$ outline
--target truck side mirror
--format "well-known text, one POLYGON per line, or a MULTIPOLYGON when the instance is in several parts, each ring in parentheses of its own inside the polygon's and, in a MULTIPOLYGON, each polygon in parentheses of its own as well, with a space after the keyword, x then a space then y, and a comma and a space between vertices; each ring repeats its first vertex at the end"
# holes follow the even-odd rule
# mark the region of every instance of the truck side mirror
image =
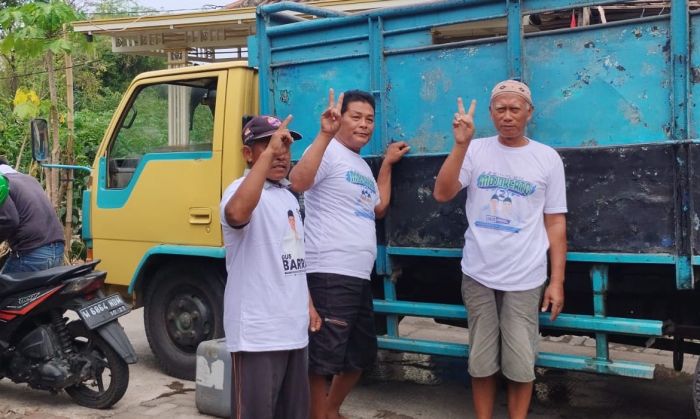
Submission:
POLYGON ((32 119, 30 123, 31 138, 32 148, 33 159, 40 163, 44 162, 48 160, 48 122, 44 119, 32 119))

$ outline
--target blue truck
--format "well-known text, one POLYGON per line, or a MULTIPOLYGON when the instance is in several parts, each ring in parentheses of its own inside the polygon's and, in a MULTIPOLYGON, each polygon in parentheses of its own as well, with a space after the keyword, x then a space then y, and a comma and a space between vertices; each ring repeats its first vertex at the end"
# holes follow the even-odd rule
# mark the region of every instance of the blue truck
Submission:
MULTIPOLYGON (((468 357, 469 345, 405 338, 397 333, 401 316, 423 316, 461 325, 468 315, 461 303, 459 260, 466 226, 463 192, 449 204, 439 204, 431 197, 436 174, 452 145, 451 120, 456 98, 476 99, 477 137, 495 134, 487 110, 491 85, 508 77, 526 82, 531 88, 536 108, 527 135, 557 149, 565 163, 569 212, 567 218, 568 244, 565 312, 554 322, 544 315, 539 319, 543 334, 586 334, 596 338, 595 355, 590 357, 540 352, 538 366, 652 379, 655 366, 610 358, 610 341, 657 347, 673 351, 675 368, 681 369, 684 353, 699 353, 700 303, 694 275, 700 262, 700 216, 694 202, 700 203, 698 135, 700 84, 700 15, 688 0, 670 0, 670 11, 652 16, 626 16, 616 21, 605 19, 605 6, 636 3, 627 1, 545 0, 451 0, 351 14, 333 12, 287 2, 259 7, 256 36, 249 41, 249 64, 259 69, 261 112, 282 115, 293 114, 295 130, 314 133, 327 89, 367 89, 378 102, 374 140, 361 152, 375 168, 390 141, 408 141, 412 151, 394 168, 391 209, 387 218, 378 225, 379 246, 376 264, 375 311, 384 315, 386 325, 378 343, 382 349, 468 357), (544 24, 561 15, 580 20, 581 12, 592 11, 593 16, 585 27, 563 18, 564 25, 544 24), (290 17, 286 10, 317 17, 308 19, 290 17)), ((293 147, 293 159, 298 159, 310 140, 306 138, 293 147)))

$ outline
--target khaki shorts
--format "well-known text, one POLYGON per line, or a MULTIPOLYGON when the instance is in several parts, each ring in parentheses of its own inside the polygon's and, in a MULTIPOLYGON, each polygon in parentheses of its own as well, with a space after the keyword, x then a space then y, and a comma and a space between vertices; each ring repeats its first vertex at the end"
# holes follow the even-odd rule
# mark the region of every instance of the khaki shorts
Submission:
POLYGON ((470 376, 479 378, 491 376, 500 370, 507 379, 517 382, 531 382, 535 380, 534 368, 539 338, 539 306, 544 285, 525 291, 502 291, 490 289, 468 276, 463 275, 461 292, 468 315, 469 339, 470 347, 468 363, 470 376))

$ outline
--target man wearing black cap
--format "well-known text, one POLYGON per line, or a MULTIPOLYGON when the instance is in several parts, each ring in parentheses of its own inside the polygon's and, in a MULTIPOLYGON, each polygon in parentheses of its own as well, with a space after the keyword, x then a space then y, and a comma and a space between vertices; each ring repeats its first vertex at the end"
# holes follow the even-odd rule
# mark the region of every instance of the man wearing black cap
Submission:
MULTIPOLYGON (((243 127, 243 154, 249 168, 244 176, 232 183, 224 192, 220 207, 228 276, 224 299, 224 324, 227 348, 232 354, 232 417, 256 419, 288 418, 293 419, 309 419, 308 353, 308 329, 315 333, 321 324, 308 295, 304 246, 304 231, 298 201, 290 191, 286 177, 290 169, 290 145, 302 136, 287 128, 292 115, 281 121, 273 116, 257 116, 243 127)), ((321 131, 328 130, 332 137, 338 128, 336 107, 331 106, 321 115, 321 131)))

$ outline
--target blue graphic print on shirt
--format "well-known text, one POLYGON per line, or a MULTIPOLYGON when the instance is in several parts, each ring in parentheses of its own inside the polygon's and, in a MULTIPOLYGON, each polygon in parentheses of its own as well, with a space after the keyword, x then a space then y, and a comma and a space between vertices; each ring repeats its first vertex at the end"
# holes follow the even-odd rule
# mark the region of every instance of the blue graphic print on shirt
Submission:
POLYGON ((356 202, 355 215, 360 217, 369 219, 373 221, 375 220, 374 207, 375 198, 377 193, 374 180, 354 170, 349 170, 346 174, 346 180, 351 183, 361 187, 360 195, 356 202))
POLYGON ((536 191, 536 185, 528 181, 511 176, 501 175, 491 172, 479 174, 476 183, 477 188, 484 190, 494 190, 487 204, 482 207, 479 217, 474 224, 477 227, 517 233, 521 230, 523 222, 521 218, 517 203, 523 199, 526 199, 536 191))

